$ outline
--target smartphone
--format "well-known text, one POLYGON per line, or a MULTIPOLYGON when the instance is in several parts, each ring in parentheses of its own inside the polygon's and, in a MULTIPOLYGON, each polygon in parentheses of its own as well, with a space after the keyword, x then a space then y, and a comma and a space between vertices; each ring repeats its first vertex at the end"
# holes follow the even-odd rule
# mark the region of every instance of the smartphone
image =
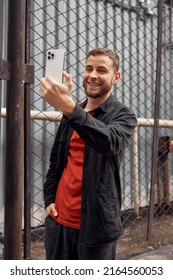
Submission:
POLYGON ((65 60, 65 50, 63 49, 51 49, 47 51, 46 58, 46 65, 45 76, 51 76, 57 81, 62 83, 63 79, 64 62, 65 60))

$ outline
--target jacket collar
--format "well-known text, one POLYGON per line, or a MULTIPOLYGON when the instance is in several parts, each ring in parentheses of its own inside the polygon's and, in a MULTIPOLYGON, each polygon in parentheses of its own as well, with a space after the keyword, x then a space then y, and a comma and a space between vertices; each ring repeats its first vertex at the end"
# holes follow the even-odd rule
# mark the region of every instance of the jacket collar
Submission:
MULTIPOLYGON (((110 95, 104 103, 92 111, 94 112, 100 110, 104 112, 107 112, 109 108, 109 107, 112 103, 114 99, 114 97, 111 93, 110 95)), ((84 108, 87 102, 87 98, 81 105, 81 107, 82 107, 84 108)))
POLYGON ((111 93, 110 95, 104 103, 94 110, 94 111, 97 110, 102 110, 103 112, 107 112, 114 99, 114 97, 111 93))

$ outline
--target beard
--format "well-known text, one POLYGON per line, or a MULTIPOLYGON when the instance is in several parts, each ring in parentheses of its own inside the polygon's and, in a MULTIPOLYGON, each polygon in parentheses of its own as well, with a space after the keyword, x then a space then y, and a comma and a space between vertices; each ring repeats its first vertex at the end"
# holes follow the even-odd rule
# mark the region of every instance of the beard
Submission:
POLYGON ((87 83, 83 82, 83 88, 84 86, 85 94, 89 97, 94 98, 96 98, 94 99, 99 98, 105 95, 109 92, 110 92, 110 91, 112 87, 112 85, 105 85, 101 86, 99 90, 98 91, 94 91, 87 89, 87 83))

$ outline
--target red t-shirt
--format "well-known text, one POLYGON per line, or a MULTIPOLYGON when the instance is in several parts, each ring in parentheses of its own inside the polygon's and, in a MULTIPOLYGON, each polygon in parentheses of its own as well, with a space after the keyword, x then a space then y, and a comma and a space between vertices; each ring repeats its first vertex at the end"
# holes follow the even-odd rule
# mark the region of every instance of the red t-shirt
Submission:
POLYGON ((84 148, 85 143, 79 136, 76 131, 74 131, 71 138, 70 142, 69 153, 68 157, 67 164, 64 170, 57 190, 55 203, 55 207, 58 213, 58 217, 55 217, 50 213, 53 218, 61 224, 73 228, 79 229, 80 227, 81 200, 82 184, 82 172, 83 168, 84 148))

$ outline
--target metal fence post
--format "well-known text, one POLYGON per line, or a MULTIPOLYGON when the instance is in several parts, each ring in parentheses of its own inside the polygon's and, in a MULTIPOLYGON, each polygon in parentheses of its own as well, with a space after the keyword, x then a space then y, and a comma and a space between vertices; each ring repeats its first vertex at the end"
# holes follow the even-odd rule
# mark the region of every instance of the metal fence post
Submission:
POLYGON ((150 200, 148 225, 147 234, 147 239, 150 243, 151 237, 152 225, 154 214, 154 195, 157 184, 157 168, 158 148, 159 139, 158 136, 159 123, 160 111, 160 96, 161 76, 161 71, 162 51, 162 15, 163 1, 161 0, 159 1, 158 2, 158 28, 157 47, 156 78, 155 97, 154 118, 153 140, 152 159, 151 179, 150 200))
MULTIPOLYGON (((2 49, 3 45, 2 47, 3 41, 3 0, 0 0, 0 27, 1 25, 0 34, 0 60, 2 57, 2 49)), ((0 110, 1 108, 1 103, 2 87, 2 82, 0 78, 0 110)), ((0 122, 0 142, 1 140, 1 120, 0 122)), ((1 119, 1 114, 0 116, 0 121, 1 119)))
POLYGON ((26 1, 20 0, 12 1, 9 1, 8 22, 8 60, 11 65, 11 75, 7 85, 7 128, 6 141, 7 145, 6 154, 6 167, 5 202, 5 218, 4 229, 5 233, 4 246, 4 259, 22 259, 22 201, 23 181, 24 159, 24 98, 25 76, 26 72, 25 63, 25 28, 26 6, 26 1))
MULTIPOLYGON (((31 242, 31 212, 30 214, 31 204, 30 202, 31 198, 31 194, 30 173, 31 175, 30 168, 30 85, 26 84, 25 88, 24 113, 24 233, 23 244, 24 242, 23 251, 23 255, 24 259, 26 259, 30 258, 31 242)), ((30 16, 31 0, 26 0, 26 39, 25 43, 26 49, 26 54, 25 58, 27 63, 31 62, 30 61, 30 16)))

